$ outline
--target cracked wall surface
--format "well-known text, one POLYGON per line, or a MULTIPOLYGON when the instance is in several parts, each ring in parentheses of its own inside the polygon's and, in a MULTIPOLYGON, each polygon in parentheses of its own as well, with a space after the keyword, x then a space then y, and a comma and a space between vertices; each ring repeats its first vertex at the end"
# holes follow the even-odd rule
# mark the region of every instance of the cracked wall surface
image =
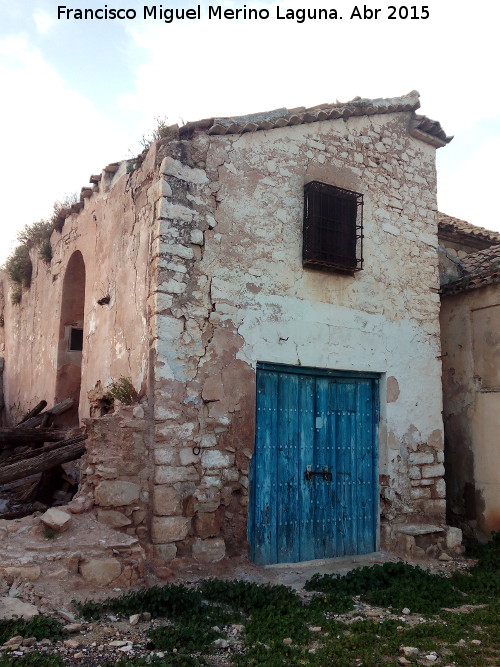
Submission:
POLYGON ((155 477, 152 535, 158 556, 192 555, 202 561, 245 552, 250 460, 254 443, 255 369, 257 361, 340 370, 373 371, 381 374, 382 388, 380 436, 381 522, 444 521, 445 501, 441 404, 435 157, 435 149, 407 135, 411 114, 389 114, 382 116, 351 118, 239 135, 211 136, 201 132, 188 141, 171 141, 161 164, 154 261, 158 279, 155 308, 157 337, 155 353, 155 477), (302 269, 303 186, 312 179, 364 193, 364 270, 352 277, 302 269))

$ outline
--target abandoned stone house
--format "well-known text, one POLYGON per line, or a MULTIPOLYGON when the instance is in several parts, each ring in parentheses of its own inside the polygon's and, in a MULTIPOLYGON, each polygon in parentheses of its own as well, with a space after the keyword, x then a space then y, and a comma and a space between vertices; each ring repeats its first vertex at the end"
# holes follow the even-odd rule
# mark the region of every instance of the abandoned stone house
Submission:
POLYGON ((432 554, 445 547, 445 500, 435 151, 450 141, 438 123, 416 113, 420 97, 414 92, 400 98, 353 101, 235 118, 214 118, 173 128, 138 159, 110 164, 82 190, 80 202, 63 212, 51 239, 53 258, 48 266, 32 253, 32 280, 19 305, 11 303, 9 282, 4 277, 3 380, 7 420, 43 399, 55 402, 72 395, 89 436, 81 467, 78 493, 100 520, 138 539, 165 562, 182 555, 206 562, 248 553, 254 562, 266 564, 372 552, 380 547, 418 549, 431 543, 414 541, 414 535, 431 533, 437 541, 432 554), (120 378, 129 378, 141 401, 109 410, 108 387, 120 378))

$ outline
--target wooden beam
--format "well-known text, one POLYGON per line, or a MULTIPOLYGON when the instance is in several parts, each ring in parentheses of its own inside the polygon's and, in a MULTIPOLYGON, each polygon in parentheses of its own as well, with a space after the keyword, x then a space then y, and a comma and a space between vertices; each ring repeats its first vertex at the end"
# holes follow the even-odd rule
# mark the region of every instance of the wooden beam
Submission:
POLYGON ((66 431, 52 428, 13 428, 5 427, 0 429, 0 449, 7 449, 24 445, 34 445, 49 441, 52 442, 64 440, 66 436, 66 431))
POLYGON ((78 438, 72 439, 78 441, 58 448, 54 451, 40 454, 26 461, 22 461, 0 468, 0 484, 4 484, 39 472, 43 472, 63 463, 80 458, 86 450, 85 445, 82 441, 82 435, 78 438))
POLYGON ((17 425, 18 427, 29 419, 37 415, 47 406, 47 402, 44 400, 42 400, 30 411, 27 413, 17 425))
POLYGON ((48 414, 57 415, 61 414, 65 412, 70 409, 74 405, 75 401, 71 398, 68 398, 63 401, 55 405, 48 410, 29 419, 25 423, 20 424, 18 428, 34 428, 40 425, 44 419, 44 415, 48 414))
POLYGON ((40 448, 27 450, 22 453, 13 455, 0 460, 0 469, 21 461, 26 461, 31 458, 44 455, 45 454, 59 449, 67 445, 84 441, 88 436, 84 433, 70 439, 50 444, 40 448))

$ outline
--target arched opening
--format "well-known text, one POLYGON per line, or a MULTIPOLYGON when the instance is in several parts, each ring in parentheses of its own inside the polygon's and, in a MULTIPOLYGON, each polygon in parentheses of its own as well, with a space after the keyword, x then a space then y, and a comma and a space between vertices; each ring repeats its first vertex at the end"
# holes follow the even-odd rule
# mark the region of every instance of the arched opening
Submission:
POLYGON ((84 342, 84 314, 85 292, 85 265, 81 251, 75 251, 70 258, 66 270, 63 283, 58 348, 56 389, 55 402, 59 402, 67 398, 74 398, 75 404, 73 408, 58 418, 58 425, 75 426, 79 424, 79 416, 78 412, 81 386, 81 377, 82 357, 84 342))

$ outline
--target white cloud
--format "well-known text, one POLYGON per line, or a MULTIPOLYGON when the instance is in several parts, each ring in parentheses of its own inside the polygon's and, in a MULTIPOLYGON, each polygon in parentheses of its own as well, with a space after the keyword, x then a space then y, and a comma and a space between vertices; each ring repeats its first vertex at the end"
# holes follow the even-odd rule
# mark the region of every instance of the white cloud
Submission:
POLYGON ((89 175, 98 171, 108 163, 123 156, 128 140, 118 133, 112 121, 99 112, 87 99, 67 85, 36 49, 29 45, 24 36, 0 39, 0 75, 3 103, 0 107, 0 144, 2 148, 2 159, 0 163, 0 181, 3 187, 2 210, 3 223, 0 232, 0 263, 5 258, 20 227, 50 214, 53 202, 87 184, 89 175))
POLYGON ((37 29, 40 33, 44 34, 48 32, 55 22, 54 18, 47 12, 40 8, 36 8, 33 14, 33 19, 35 23, 37 29))

